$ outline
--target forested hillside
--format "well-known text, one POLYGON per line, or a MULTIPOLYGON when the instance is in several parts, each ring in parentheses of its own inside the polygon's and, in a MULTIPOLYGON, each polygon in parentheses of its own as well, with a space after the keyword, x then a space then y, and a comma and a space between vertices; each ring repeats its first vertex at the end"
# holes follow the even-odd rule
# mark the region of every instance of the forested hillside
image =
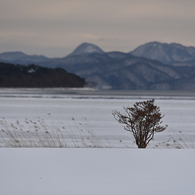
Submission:
POLYGON ((0 63, 0 87, 25 87, 36 88, 57 87, 84 87, 85 85, 85 80, 73 74, 69 73, 65 70, 61 68, 56 68, 54 69, 42 67, 35 65, 30 65, 26 66, 22 65, 15 65, 7 63, 0 63))

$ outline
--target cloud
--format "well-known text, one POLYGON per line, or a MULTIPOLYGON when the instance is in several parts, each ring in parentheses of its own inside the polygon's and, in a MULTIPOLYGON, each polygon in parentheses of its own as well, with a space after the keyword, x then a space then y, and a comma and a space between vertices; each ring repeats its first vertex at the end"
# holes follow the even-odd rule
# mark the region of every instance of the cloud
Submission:
POLYGON ((98 40, 100 38, 98 36, 91 34, 85 33, 81 33, 77 35, 79 36, 86 39, 98 40))

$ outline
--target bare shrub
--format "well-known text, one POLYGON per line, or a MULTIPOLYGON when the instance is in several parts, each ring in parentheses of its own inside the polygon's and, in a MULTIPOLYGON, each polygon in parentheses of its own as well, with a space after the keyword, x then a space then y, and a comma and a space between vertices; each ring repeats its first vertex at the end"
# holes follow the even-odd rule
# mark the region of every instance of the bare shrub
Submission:
POLYGON ((118 111, 113 111, 113 115, 116 120, 120 123, 125 125, 124 128, 126 131, 130 131, 133 135, 137 144, 138 148, 146 148, 148 144, 154 137, 154 133, 157 132, 161 132, 165 130, 167 126, 161 126, 162 121, 160 120, 165 116, 161 114, 160 109, 159 107, 154 105, 154 99, 146 101, 138 102, 137 102, 132 106, 134 107, 124 107, 126 114, 122 114, 118 111))

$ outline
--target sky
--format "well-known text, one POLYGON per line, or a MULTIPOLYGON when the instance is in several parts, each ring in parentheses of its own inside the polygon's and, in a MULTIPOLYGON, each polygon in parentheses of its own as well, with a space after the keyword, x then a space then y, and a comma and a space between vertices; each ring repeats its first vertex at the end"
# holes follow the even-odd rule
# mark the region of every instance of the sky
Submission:
POLYGON ((151 41, 158 41, 164 43, 170 43, 175 42, 187 46, 195 46, 195 41, 194 37, 195 31, 195 13, 194 9, 195 5, 195 0, 104 0, 32 0, 0 0, 0 53, 12 51, 21 51, 30 55, 44 55, 48 57, 63 57, 69 54, 78 46, 84 42, 95 44, 105 51, 114 51, 129 52, 141 45, 151 41))

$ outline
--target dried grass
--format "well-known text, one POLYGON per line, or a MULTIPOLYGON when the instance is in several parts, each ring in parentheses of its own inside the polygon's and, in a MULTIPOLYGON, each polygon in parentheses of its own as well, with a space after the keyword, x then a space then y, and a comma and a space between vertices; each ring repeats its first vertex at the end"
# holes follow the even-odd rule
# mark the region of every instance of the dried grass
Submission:
POLYGON ((14 123, 8 123, 3 117, 0 121, 1 131, 0 143, 0 147, 6 147, 13 148, 11 147, 28 148, 64 148, 73 147, 78 148, 83 147, 90 148, 99 148, 112 147, 109 142, 101 141, 100 137, 92 130, 91 126, 87 122, 87 118, 85 124, 77 123, 75 119, 73 118, 70 120, 74 121, 74 126, 69 125, 61 129, 55 126, 51 117, 52 124, 51 126, 47 125, 43 119, 39 118, 38 122, 26 119, 23 125, 18 120, 14 123))
POLYGON ((155 146, 151 146, 154 148, 169 149, 195 149, 195 140, 192 139, 194 138, 189 138, 189 135, 188 137, 185 135, 180 131, 178 132, 174 132, 174 137, 172 134, 172 136, 170 135, 168 139, 168 140, 159 143, 154 145, 155 146))
MULTIPOLYGON (((71 118, 71 123, 66 126, 59 128, 55 126, 50 114, 49 114, 51 121, 51 126, 45 123, 44 119, 39 118, 37 122, 31 120, 25 119, 23 123, 17 121, 14 123, 8 123, 4 117, 0 121, 0 147, 17 148, 112 148, 114 147, 106 137, 102 140, 100 136, 96 134, 88 121, 85 117, 83 123, 81 123, 76 121, 75 118, 71 118)), ((151 143, 149 144, 149 148, 170 149, 195 149, 195 141, 192 137, 185 135, 181 132, 175 132, 174 135, 170 136, 166 141, 155 144, 151 143)), ((132 148, 130 144, 126 144, 123 140, 119 140, 120 144, 120 147, 132 148)), ((119 144, 116 145, 119 146, 119 144)))

